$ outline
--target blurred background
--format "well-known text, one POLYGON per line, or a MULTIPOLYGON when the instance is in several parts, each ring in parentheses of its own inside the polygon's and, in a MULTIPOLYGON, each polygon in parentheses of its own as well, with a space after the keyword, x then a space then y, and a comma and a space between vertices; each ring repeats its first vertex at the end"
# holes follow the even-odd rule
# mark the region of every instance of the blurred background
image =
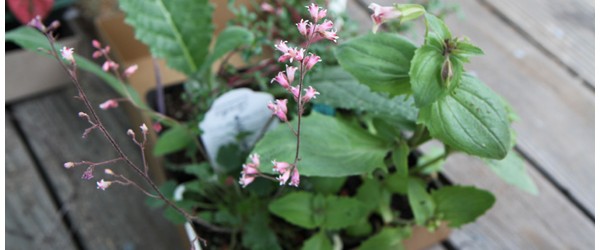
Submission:
MULTIPOLYGON (((503 182, 478 160, 460 155, 452 156, 443 171, 451 182, 478 186, 493 192, 497 200, 492 209, 476 222, 454 231, 447 238, 430 249, 591 249, 594 245, 595 202, 594 193, 594 97, 595 91, 594 68, 594 0, 462 0, 458 1, 434 1, 447 11, 448 25, 455 35, 467 37, 487 54, 474 58, 466 70, 475 74, 512 104, 520 120, 513 125, 518 135, 517 151, 526 161, 526 168, 539 190, 538 196, 523 192, 503 182)), ((80 137, 89 124, 76 116, 84 107, 72 97, 77 95, 67 76, 54 61, 21 49, 7 41, 5 53, 6 73, 5 118, 6 136, 6 249, 182 249, 188 244, 182 227, 171 224, 160 211, 146 205, 144 196, 132 188, 117 186, 103 192, 96 189, 95 183, 80 179, 81 172, 64 170, 63 162, 84 160, 97 161, 112 159, 116 156, 99 133, 91 133, 85 140, 80 137)), ((153 77, 148 49, 133 37, 131 29, 124 25, 116 1, 57 0, 50 4, 47 20, 62 20, 59 43, 74 47, 76 52, 90 58, 93 51, 90 40, 99 39, 113 48, 118 60, 124 64, 147 64, 146 73, 131 79, 133 87, 143 95, 153 86, 148 84, 153 77)), ((100 113, 110 131, 124 131, 136 127, 143 118, 135 117, 128 109, 115 109, 100 113)), ((358 33, 371 32, 369 0, 347 0, 345 12, 356 24, 358 33)), ((97 77, 82 72, 81 78, 94 104, 118 96, 97 77)), ((140 160, 138 149, 126 136, 118 137, 125 151, 136 160, 140 160)), ((5 18, 6 32, 22 25, 7 5, 5 18)), ((227 1, 213 0, 218 12, 213 19, 230 17, 226 7, 227 1)), ((183 75, 164 69, 165 83, 181 81, 183 75)), ((157 169, 153 176, 159 181, 165 179, 157 169)), ((380 1, 379 5, 391 5, 395 1, 380 1)))

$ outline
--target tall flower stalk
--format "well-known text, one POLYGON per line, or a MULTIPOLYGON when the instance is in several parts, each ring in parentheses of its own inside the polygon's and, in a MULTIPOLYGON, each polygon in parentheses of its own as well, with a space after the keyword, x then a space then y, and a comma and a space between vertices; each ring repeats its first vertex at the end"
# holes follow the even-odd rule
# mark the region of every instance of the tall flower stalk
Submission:
MULTIPOLYGON (((332 21, 324 19, 327 15, 327 9, 322 8, 313 3, 307 7, 311 20, 302 20, 296 24, 298 31, 305 39, 300 48, 296 47, 288 46, 287 41, 281 41, 275 44, 275 48, 283 54, 278 59, 279 62, 288 62, 293 65, 286 64, 286 70, 278 73, 270 82, 276 82, 293 96, 293 100, 297 103, 297 119, 296 129, 290 122, 287 117, 288 107, 287 109, 288 99, 280 99, 268 104, 268 108, 282 121, 286 123, 295 137, 296 142, 295 156, 293 162, 281 162, 272 160, 273 170, 280 175, 275 179, 282 185, 288 184, 297 187, 300 183, 300 174, 298 169, 298 165, 301 159, 300 151, 301 141, 301 130, 302 116, 305 110, 305 106, 320 93, 311 86, 305 87, 305 78, 307 73, 321 60, 320 56, 314 54, 309 52, 310 45, 323 39, 329 40, 335 43, 338 39, 337 32, 333 29, 334 25, 332 21), (296 77, 296 70, 299 75, 298 83, 294 84, 296 77)), ((245 187, 253 181, 256 176, 266 176, 257 171, 258 167, 257 160, 259 156, 255 154, 251 156, 252 163, 244 164, 240 184, 245 187), (251 168, 254 171, 246 171, 251 168)))

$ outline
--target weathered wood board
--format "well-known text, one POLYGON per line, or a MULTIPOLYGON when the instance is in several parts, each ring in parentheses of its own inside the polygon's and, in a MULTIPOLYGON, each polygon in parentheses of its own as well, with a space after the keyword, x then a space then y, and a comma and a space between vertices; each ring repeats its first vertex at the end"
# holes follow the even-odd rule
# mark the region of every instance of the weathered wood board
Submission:
MULTIPOLYGON (((97 190, 95 182, 106 177, 101 166, 95 170, 95 179, 87 181, 81 179, 84 168, 64 169, 63 162, 84 160, 98 162, 116 158, 116 154, 98 131, 93 131, 86 140, 81 138, 82 132, 90 125, 76 115, 83 109, 82 103, 74 99, 74 88, 68 88, 36 99, 13 105, 14 114, 25 133, 35 155, 41 163, 43 168, 51 178, 51 183, 58 192, 59 199, 66 207, 75 229, 81 236, 85 249, 182 249, 182 240, 175 226, 169 223, 158 210, 152 210, 145 205, 145 196, 132 187, 114 185, 105 191, 97 190)), ((106 127, 111 131, 126 153, 136 162, 140 162, 139 151, 126 134, 126 130, 129 126, 123 110, 100 111, 106 127)), ((94 81, 86 81, 86 87, 96 105, 109 98, 116 97, 102 83, 94 81)), ((130 177, 134 176, 132 171, 123 164, 116 164, 109 167, 114 171, 130 177)))
POLYGON ((9 117, 5 120, 6 142, 5 167, 6 181, 5 216, 6 220, 5 229, 6 241, 4 246, 8 249, 77 249, 67 228, 63 223, 62 216, 58 209, 53 203, 49 192, 45 187, 25 146, 9 117))
POLYGON ((567 67, 571 69, 588 84, 595 88, 594 67, 594 41, 595 21, 594 2, 590 0, 506 0, 499 1, 489 0, 482 0, 485 4, 493 8, 522 32, 532 39, 537 44, 543 47, 545 51, 555 57, 567 67))

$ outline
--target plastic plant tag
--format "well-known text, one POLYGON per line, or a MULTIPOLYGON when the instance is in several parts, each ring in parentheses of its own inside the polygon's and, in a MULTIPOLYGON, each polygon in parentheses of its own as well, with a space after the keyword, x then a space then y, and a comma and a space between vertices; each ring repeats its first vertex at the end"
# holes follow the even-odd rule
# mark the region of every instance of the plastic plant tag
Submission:
MULTIPOLYGON (((262 130, 267 124, 272 116, 271 111, 266 107, 269 102, 273 101, 274 97, 270 94, 262 92, 255 92, 246 88, 242 88, 232 90, 224 94, 216 100, 206 114, 205 119, 198 125, 202 132, 201 137, 211 161, 212 165, 222 169, 216 161, 219 150, 222 146, 234 143, 240 143, 242 149, 247 149, 253 146, 258 140, 262 130), (247 134, 239 142, 238 140, 238 134, 247 134)), ((268 126, 269 130, 275 127, 278 123, 275 118, 268 126)))

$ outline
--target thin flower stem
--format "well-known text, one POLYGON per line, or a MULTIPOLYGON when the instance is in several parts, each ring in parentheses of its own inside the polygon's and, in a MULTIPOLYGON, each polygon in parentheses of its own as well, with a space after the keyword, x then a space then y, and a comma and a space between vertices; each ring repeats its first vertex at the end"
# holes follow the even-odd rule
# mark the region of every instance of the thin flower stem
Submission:
POLYGON ((227 233, 231 232, 231 229, 219 227, 211 224, 199 218, 193 216, 178 206, 164 195, 150 177, 143 172, 137 165, 130 160, 113 137, 104 126, 90 101, 87 97, 77 77, 76 70, 77 68, 75 63, 72 64, 73 69, 69 69, 60 58, 54 44, 54 39, 51 34, 45 33, 46 36, 50 44, 52 54, 66 72, 70 77, 79 94, 79 96, 88 110, 91 116, 104 136, 109 142, 113 148, 118 154, 127 164, 130 167, 140 175, 148 185, 150 185, 153 191, 157 193, 158 197, 185 217, 186 220, 195 222, 215 232, 222 232, 227 233))

